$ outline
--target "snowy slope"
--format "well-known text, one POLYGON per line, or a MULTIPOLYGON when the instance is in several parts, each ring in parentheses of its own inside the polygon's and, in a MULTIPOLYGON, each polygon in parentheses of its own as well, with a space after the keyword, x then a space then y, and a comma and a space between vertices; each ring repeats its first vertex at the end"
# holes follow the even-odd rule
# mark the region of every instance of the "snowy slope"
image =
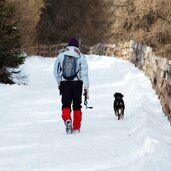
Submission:
POLYGON ((28 74, 28 86, 20 85, 6 85, 0 84, 0 171, 171 171, 171 128, 168 121, 164 116, 159 101, 152 88, 149 79, 140 71, 128 62, 123 61, 116 58, 91 55, 87 57, 89 65, 90 89, 90 96, 89 105, 95 108, 87 110, 83 107, 83 119, 81 133, 74 135, 66 135, 65 128, 61 118, 61 107, 60 98, 56 83, 52 71, 55 58, 48 58, 34 57, 28 58, 23 66, 23 73, 28 74), (126 107, 124 120, 118 121, 114 115, 113 110, 113 94, 117 91, 123 93, 126 107))

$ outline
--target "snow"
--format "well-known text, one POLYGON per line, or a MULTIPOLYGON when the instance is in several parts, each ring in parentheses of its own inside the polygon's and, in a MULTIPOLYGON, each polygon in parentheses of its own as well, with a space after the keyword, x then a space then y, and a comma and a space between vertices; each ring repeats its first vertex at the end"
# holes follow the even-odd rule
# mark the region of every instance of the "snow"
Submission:
POLYGON ((171 127, 161 108, 160 102, 151 85, 150 81, 144 74, 130 63, 117 58, 92 55, 87 56, 89 67, 90 91, 90 99, 88 105, 93 107, 93 109, 86 109, 83 105, 83 117, 81 133, 79 134, 66 135, 65 128, 61 116, 61 106, 60 97, 55 79, 53 75, 53 65, 56 58, 29 57, 22 66, 22 73, 27 74, 27 85, 6 85, 0 84, 0 95, 1 93, 0 104, 0 171, 171 171, 171 127), (125 107, 125 119, 118 121, 113 112, 113 93, 120 92, 124 95, 125 107))

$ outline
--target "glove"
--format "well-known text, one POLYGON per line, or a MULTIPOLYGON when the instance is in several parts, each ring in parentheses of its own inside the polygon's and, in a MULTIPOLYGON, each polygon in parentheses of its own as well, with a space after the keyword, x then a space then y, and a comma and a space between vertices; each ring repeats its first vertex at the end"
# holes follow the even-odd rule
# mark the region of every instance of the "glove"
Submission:
POLYGON ((85 87, 84 90, 84 94, 83 94, 88 100, 89 98, 89 91, 88 87, 85 87))

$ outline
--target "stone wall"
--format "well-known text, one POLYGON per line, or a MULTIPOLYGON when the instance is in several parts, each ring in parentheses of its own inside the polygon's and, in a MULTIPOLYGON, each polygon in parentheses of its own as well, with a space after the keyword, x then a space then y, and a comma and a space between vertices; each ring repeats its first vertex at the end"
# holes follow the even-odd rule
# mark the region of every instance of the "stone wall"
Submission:
POLYGON ((153 87, 160 100, 162 107, 163 111, 168 118, 168 119, 171 123, 171 60, 168 60, 165 58, 155 56, 154 51, 153 53, 152 48, 144 45, 138 44, 132 41, 129 42, 117 44, 97 44, 97 45, 90 48, 90 54, 104 55, 109 56, 115 56, 121 58, 125 60, 128 60, 141 70, 145 71, 144 72, 150 79, 153 87))

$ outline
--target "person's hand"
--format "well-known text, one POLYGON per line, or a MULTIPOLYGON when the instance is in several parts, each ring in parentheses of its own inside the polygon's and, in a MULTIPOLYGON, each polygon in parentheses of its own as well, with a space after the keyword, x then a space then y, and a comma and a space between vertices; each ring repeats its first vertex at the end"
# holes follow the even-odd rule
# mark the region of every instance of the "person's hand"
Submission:
POLYGON ((89 99, 89 89, 90 88, 86 87, 84 89, 84 94, 83 95, 87 98, 85 99, 89 99))

